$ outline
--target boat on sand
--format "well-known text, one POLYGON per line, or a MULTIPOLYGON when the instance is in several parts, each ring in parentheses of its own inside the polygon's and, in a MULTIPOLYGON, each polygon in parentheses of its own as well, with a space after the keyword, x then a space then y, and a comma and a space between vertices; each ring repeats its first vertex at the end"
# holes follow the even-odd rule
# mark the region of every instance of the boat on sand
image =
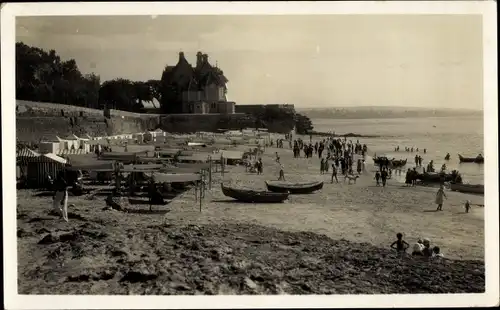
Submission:
POLYGON ((484 194, 484 185, 480 184, 462 184, 450 183, 450 190, 455 191, 466 193, 483 194, 484 194))
POLYGON ((259 191, 247 189, 238 189, 226 186, 223 184, 221 184, 221 188, 224 195, 226 196, 242 202, 253 203, 280 203, 287 199, 290 193, 278 193, 266 191, 259 191))
POLYGON ((310 182, 302 182, 296 183, 276 181, 265 181, 268 190, 272 192, 280 193, 301 194, 308 194, 319 190, 323 188, 324 181, 310 182))

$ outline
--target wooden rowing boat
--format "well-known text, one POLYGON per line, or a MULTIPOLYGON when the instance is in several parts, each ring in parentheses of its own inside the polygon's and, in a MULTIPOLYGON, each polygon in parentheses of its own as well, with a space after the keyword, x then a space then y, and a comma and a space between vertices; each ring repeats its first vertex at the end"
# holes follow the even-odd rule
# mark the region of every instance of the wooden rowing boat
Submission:
POLYGON ((226 196, 242 202, 253 203, 281 203, 289 197, 289 193, 277 193, 266 191, 259 191, 243 189, 237 189, 225 186, 221 183, 221 188, 224 195, 226 196))
POLYGON ((464 157, 459 154, 458 155, 460 163, 475 163, 480 164, 484 163, 484 157, 473 157, 475 158, 468 157, 464 157))
POLYGON ((484 185, 480 184, 462 184, 450 183, 450 188, 452 191, 456 191, 460 192, 467 193, 484 194, 484 185))
POLYGON ((319 190, 323 188, 324 181, 312 182, 292 183, 288 182, 272 181, 265 181, 268 190, 272 192, 280 193, 301 194, 308 194, 319 190))
POLYGON ((405 166, 407 163, 407 159, 401 160, 403 159, 398 160, 394 159, 389 159, 386 157, 373 157, 373 160, 376 165, 378 165, 383 164, 385 160, 387 160, 390 167, 392 168, 396 168, 405 166))
POLYGON ((421 181, 425 183, 438 183, 449 182, 453 182, 457 180, 458 173, 443 173, 431 172, 427 172, 425 173, 417 173, 416 175, 416 179, 421 181))

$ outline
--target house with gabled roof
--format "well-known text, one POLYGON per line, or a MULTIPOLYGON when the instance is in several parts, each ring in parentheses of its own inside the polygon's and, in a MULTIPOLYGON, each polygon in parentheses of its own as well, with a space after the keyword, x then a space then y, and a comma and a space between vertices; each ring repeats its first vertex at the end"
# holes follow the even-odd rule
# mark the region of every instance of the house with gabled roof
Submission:
POLYGON ((174 87, 182 102, 182 113, 187 113, 206 114, 210 113, 235 114, 235 103, 228 101, 226 96, 228 79, 224 75, 223 71, 216 66, 212 66, 208 59, 208 55, 201 52, 197 53, 196 67, 193 67, 187 60, 183 52, 180 52, 178 62, 175 66, 166 66, 162 79, 174 87))

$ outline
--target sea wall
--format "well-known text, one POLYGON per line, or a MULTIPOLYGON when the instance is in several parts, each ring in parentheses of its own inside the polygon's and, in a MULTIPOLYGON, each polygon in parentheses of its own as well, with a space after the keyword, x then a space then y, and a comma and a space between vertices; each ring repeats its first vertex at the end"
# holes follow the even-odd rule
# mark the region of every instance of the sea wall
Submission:
POLYGON ((110 118, 105 118, 102 110, 91 109, 73 106, 57 104, 23 101, 18 100, 16 111, 16 132, 18 141, 23 142, 39 142, 43 140, 49 141, 55 139, 55 136, 63 137, 73 134, 80 136, 87 134, 91 136, 101 136, 125 133, 134 133, 153 129, 157 127, 160 119, 158 115, 150 114, 141 114, 112 110, 110 112, 110 118))
MULTIPOLYGON (((87 134, 91 136, 101 136, 128 133, 142 132, 159 128, 167 132, 184 133, 190 133, 198 131, 215 132, 219 129, 239 129, 256 126, 256 120, 254 116, 242 113, 232 114, 177 114, 173 115, 143 114, 114 110, 110 110, 109 118, 104 116, 104 111, 67 105, 25 101, 17 100, 16 117, 16 132, 18 141, 35 143, 54 140, 58 136, 62 138, 72 134, 79 136, 87 134)), ((266 125, 270 132, 286 133, 290 131, 293 126, 284 121, 275 121, 266 125)))
POLYGON ((160 128, 167 132, 188 133, 199 131, 212 132, 217 132, 218 129, 239 129, 248 127, 252 127, 256 124, 254 118, 245 114, 174 114, 170 115, 162 115, 160 118, 160 128))

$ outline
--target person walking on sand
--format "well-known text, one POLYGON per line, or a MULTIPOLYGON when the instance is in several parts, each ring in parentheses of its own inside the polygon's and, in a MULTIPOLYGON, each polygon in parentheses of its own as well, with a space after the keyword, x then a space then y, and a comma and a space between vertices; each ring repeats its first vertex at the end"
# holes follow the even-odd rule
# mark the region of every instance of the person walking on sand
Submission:
POLYGON ((68 216, 68 195, 67 188, 68 190, 68 185, 64 177, 64 172, 60 171, 54 183, 54 189, 55 191, 53 201, 53 207, 67 223, 69 221, 68 216))
POLYGON ((440 185, 440 187, 437 192, 436 195, 435 202, 437 205, 437 210, 435 211, 442 211, 442 207, 444 199, 445 198, 447 198, 445 193, 444 192, 444 186, 442 185, 440 185))

